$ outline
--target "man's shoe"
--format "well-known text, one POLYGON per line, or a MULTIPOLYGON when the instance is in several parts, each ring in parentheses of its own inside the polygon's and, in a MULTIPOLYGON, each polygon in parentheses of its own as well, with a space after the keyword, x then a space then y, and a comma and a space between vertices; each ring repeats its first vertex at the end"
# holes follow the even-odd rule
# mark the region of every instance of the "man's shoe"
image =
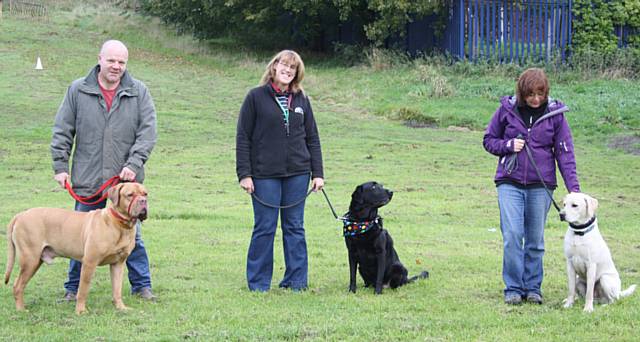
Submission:
POLYGON ((543 299, 542 296, 536 293, 529 293, 528 295, 527 293, 526 300, 529 304, 530 303, 541 305, 543 303, 543 299))
POLYGON ((62 299, 62 301, 67 302, 75 302, 77 299, 77 294, 69 291, 67 291, 62 299))
POLYGON ((516 294, 508 294, 510 295, 506 295, 504 300, 505 302, 505 304, 512 305, 520 305, 522 302, 522 298, 520 295, 516 294))
POLYGON ((150 301, 156 301, 157 297, 152 292, 150 288, 144 288, 138 292, 135 292, 134 294, 142 299, 150 301))

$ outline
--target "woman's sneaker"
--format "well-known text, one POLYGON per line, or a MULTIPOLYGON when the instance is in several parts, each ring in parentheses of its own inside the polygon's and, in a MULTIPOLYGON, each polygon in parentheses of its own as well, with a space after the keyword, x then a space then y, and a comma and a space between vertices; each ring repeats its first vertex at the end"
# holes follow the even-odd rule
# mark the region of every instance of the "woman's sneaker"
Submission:
POLYGON ((542 296, 536 293, 529 293, 528 295, 527 293, 526 300, 529 304, 530 303, 541 305, 543 303, 543 299, 542 296))
POLYGON ((505 302, 505 304, 512 305, 519 305, 522 303, 522 299, 521 295, 515 294, 508 294, 510 295, 506 295, 504 300, 505 302))

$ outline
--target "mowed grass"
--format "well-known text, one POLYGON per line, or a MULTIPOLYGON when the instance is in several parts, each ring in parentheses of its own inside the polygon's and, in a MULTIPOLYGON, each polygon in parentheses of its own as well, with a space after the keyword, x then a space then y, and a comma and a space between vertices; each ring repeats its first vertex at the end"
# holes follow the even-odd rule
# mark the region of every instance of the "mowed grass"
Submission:
MULTIPOLYGON (((245 259, 253 222, 250 198, 239 189, 235 173, 235 128, 238 109, 247 90, 255 86, 271 53, 245 51, 229 45, 201 46, 185 37, 174 37, 154 22, 106 6, 80 5, 52 11, 48 21, 34 21, 3 16, 0 23, 0 221, 5 225, 17 211, 40 206, 72 208, 72 200, 52 179, 49 145, 54 115, 71 80, 84 76, 94 64, 100 44, 109 37, 123 40, 130 48, 130 71, 149 86, 158 111, 159 141, 146 167, 151 212, 142 232, 150 257, 156 303, 146 303, 126 294, 127 312, 117 312, 113 307, 107 266, 99 269, 92 283, 87 315, 76 317, 72 304, 60 303, 68 263, 63 258, 41 268, 26 289, 27 312, 16 312, 10 286, 3 286, 0 295, 0 340, 350 340, 373 341, 424 340, 480 341, 603 340, 637 340, 640 293, 608 307, 598 306, 593 314, 583 314, 581 300, 571 310, 561 308, 567 290, 562 241, 566 227, 551 210, 547 224, 544 292, 546 303, 541 306, 508 307, 502 303, 502 252, 495 189, 492 181, 496 160, 482 149, 482 129, 496 108, 499 96, 511 93, 518 68, 509 66, 479 73, 472 65, 469 71, 419 61, 387 68, 368 66, 344 67, 316 55, 309 55, 305 85, 314 106, 323 146, 327 192, 338 213, 346 212, 353 188, 360 183, 375 179, 395 191, 393 202, 380 210, 402 261, 413 275, 427 268, 431 278, 375 297, 372 290, 359 287, 357 294, 348 294, 348 263, 339 221, 335 221, 322 195, 314 194, 308 199, 305 222, 310 263, 309 290, 298 294, 276 288, 284 269, 280 232, 276 235, 273 290, 263 295, 246 290, 245 259), (432 117, 440 128, 414 129, 396 119, 403 113, 432 117), (440 97, 431 78, 442 77, 451 93, 440 97), (37 56, 41 56, 45 70, 33 70, 37 56), (450 124, 471 129, 447 129, 450 124)), ((573 110, 568 116, 575 133, 580 180, 584 191, 600 199, 599 222, 625 286, 639 282, 640 238, 639 228, 640 210, 640 157, 607 148, 609 139, 619 135, 638 135, 639 84, 628 80, 581 80, 568 73, 552 74, 552 95, 566 101, 573 110)), ((560 186, 555 197, 559 200, 566 190, 560 186)), ((6 255, 0 252, 0 265, 6 264, 6 255)))

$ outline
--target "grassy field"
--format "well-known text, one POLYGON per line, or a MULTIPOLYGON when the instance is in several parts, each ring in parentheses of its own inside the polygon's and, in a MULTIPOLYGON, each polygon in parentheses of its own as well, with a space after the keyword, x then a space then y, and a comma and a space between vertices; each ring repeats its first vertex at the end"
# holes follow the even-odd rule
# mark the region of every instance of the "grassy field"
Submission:
MULTIPOLYGON (((252 227, 251 199, 239 189, 235 174, 235 128, 238 109, 247 90, 256 85, 271 52, 250 52, 221 43, 205 47, 182 37, 173 36, 152 21, 102 5, 53 8, 47 21, 12 18, 6 12, 0 23, 0 221, 4 226, 16 212, 35 206, 72 208, 72 199, 53 182, 49 146, 54 115, 71 80, 85 75, 94 64, 100 44, 109 37, 123 40, 130 47, 130 72, 149 86, 158 111, 159 141, 147 165, 146 184, 150 192, 150 219, 144 223, 143 237, 150 256, 156 303, 146 303, 126 294, 124 300, 133 310, 118 313, 111 304, 108 268, 99 269, 91 286, 87 315, 76 317, 72 304, 60 303, 68 262, 62 259, 40 269, 25 291, 28 312, 16 312, 10 286, 2 286, 0 297, 0 340, 14 341, 51 340, 89 341, 136 340, 257 340, 462 341, 637 340, 640 312, 640 293, 586 315, 580 301, 570 310, 561 307, 567 291, 562 241, 566 228, 551 211, 546 230, 544 305, 511 307, 502 304, 501 245, 495 189, 492 181, 496 160, 482 149, 482 129, 497 106, 499 96, 510 94, 520 67, 452 65, 420 60, 397 65, 393 55, 371 57, 368 64, 349 68, 318 55, 308 55, 306 88, 314 106, 323 146, 327 192, 339 212, 346 211, 351 192, 357 184, 375 179, 395 191, 394 200, 381 210, 400 257, 412 275, 428 268, 432 278, 375 297, 372 290, 360 288, 357 294, 348 293, 348 263, 339 221, 334 220, 321 194, 308 198, 305 222, 310 261, 309 290, 298 294, 276 288, 284 271, 280 232, 276 237, 274 288, 266 295, 248 292, 243 271, 252 227), (401 118, 429 124, 437 128, 411 128, 401 118), (33 70, 39 55, 45 70, 33 70)), ((552 95, 565 101, 573 109, 567 116, 574 131, 582 189, 600 200, 599 226, 612 251, 624 287, 640 281, 640 182, 640 157, 608 146, 614 141, 625 141, 622 147, 638 152, 640 85, 634 80, 584 79, 568 72, 551 73, 552 95)), ((0 265, 6 265, 6 255, 0 251, 0 265)), ((566 190, 561 186, 555 195, 558 200, 566 190)), ((0 245, 7 238, 1 230, 0 245)))

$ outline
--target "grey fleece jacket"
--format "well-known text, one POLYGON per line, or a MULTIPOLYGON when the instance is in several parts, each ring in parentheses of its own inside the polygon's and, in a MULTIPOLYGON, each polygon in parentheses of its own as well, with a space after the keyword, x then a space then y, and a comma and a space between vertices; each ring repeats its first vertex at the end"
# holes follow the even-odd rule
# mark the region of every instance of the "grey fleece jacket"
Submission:
POLYGON ((156 126, 156 111, 149 91, 141 81, 134 79, 126 70, 121 80, 109 113, 98 83, 99 64, 91 70, 87 76, 74 81, 68 89, 64 99, 56 115, 51 146, 54 173, 69 172, 69 159, 73 148, 71 179, 74 191, 81 196, 91 195, 108 179, 120 173, 123 167, 128 167, 136 173, 136 181, 140 182, 144 181, 144 164, 148 159, 157 139, 156 126))

